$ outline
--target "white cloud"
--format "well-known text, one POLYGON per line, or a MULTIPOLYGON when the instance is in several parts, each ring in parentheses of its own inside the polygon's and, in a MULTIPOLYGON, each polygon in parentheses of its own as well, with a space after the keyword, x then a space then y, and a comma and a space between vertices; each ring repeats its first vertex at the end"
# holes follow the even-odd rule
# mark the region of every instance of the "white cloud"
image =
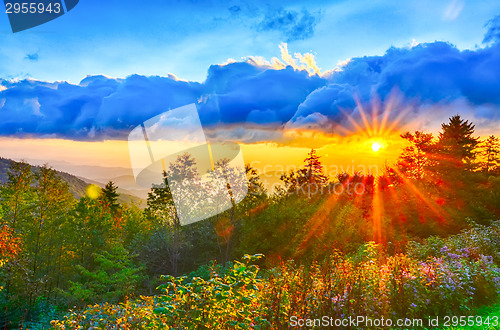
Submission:
POLYGON ((24 101, 24 105, 30 107, 33 114, 37 116, 43 116, 43 115, 40 111, 41 106, 38 100, 38 98, 30 98, 32 99, 27 99, 24 101))

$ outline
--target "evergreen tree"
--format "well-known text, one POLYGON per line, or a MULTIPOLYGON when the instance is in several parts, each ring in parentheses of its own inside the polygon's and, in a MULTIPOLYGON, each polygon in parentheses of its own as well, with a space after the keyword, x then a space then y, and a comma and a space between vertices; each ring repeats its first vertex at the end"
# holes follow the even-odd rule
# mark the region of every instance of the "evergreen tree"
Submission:
POLYGON ((113 181, 109 181, 102 190, 102 199, 105 203, 111 210, 112 213, 115 214, 119 208, 119 203, 117 202, 119 194, 117 192, 117 188, 119 187, 115 186, 115 185, 113 181))
POLYGON ((320 160, 321 156, 317 155, 316 149, 311 149, 311 152, 308 153, 308 157, 304 159, 305 165, 297 171, 292 170, 287 174, 281 175, 280 180, 285 184, 285 190, 289 193, 306 193, 310 196, 311 191, 315 192, 328 182, 328 177, 323 174, 323 166, 320 160))
POLYGON ((143 277, 141 273, 143 269, 134 265, 131 254, 123 246, 120 242, 110 242, 106 250, 94 253, 93 256, 96 265, 95 269, 89 269, 77 264, 76 268, 80 274, 81 280, 77 282, 69 281, 70 287, 65 293, 71 302, 75 303, 86 304, 90 303, 107 302, 116 303, 123 299, 127 296, 134 293, 139 282, 143 277))
POLYGON ((320 160, 321 156, 317 155, 317 151, 315 149, 311 149, 311 152, 308 153, 308 157, 303 161, 307 164, 304 166, 305 170, 305 176, 307 183, 311 184, 314 183, 318 185, 323 185, 327 183, 327 177, 323 173, 323 166, 320 160))
POLYGON ((450 169, 456 168, 455 169, 464 167, 469 170, 474 169, 474 163, 476 156, 476 149, 479 142, 478 138, 473 136, 475 130, 475 126, 467 120, 463 120, 458 114, 449 119, 449 124, 442 124, 442 130, 439 135, 438 145, 441 156, 439 159, 441 166, 450 169))

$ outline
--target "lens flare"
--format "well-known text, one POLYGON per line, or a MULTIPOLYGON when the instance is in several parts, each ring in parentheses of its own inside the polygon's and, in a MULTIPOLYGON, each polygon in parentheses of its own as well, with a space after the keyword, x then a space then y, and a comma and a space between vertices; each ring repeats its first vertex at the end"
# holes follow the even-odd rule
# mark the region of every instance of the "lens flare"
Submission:
POLYGON ((86 188, 86 196, 91 199, 98 199, 101 194, 101 188, 93 183, 86 188))

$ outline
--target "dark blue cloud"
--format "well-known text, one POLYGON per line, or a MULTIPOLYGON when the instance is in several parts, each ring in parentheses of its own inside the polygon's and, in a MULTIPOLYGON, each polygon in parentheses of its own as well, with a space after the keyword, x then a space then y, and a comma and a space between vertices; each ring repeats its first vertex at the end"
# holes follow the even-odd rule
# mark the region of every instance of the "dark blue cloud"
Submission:
POLYGON ((125 138, 131 129, 159 113, 191 103, 197 103, 202 123, 208 128, 215 128, 225 125, 247 123, 282 125, 292 118, 299 104, 304 101, 308 94, 326 82, 317 76, 310 76, 304 71, 297 71, 289 67, 283 70, 275 70, 246 63, 234 63, 226 65, 215 65, 210 68, 205 84, 182 81, 174 77, 148 77, 135 75, 122 79, 113 79, 102 76, 90 76, 81 81, 79 85, 73 85, 65 82, 52 84, 33 80, 14 82, 0 80, 0 85, 7 89, 0 92, 0 131, 2 135, 53 135, 61 137, 86 140, 110 138, 125 138))
MULTIPOLYGON (((412 48, 391 48, 382 56, 354 58, 340 71, 332 74, 327 85, 311 93, 299 107, 289 124, 299 126, 320 114, 329 119, 331 123, 345 122, 345 114, 356 109, 355 97, 365 104, 376 98, 386 99, 396 88, 406 101, 413 103, 417 112, 421 108, 431 109, 427 106, 438 103, 447 104, 463 99, 470 107, 492 106, 497 109, 500 105, 500 45, 474 51, 460 51, 452 45, 442 42, 422 44, 412 48)), ((491 119, 500 119, 500 111, 477 111, 476 116, 491 119)), ((318 128, 324 127, 324 123, 319 121, 318 128)))
POLYGON ((281 8, 276 10, 269 10, 259 25, 259 29, 262 31, 279 31, 287 40, 287 42, 306 39, 312 37, 314 33, 314 29, 319 20, 319 14, 312 14, 308 11, 304 9, 301 13, 291 10, 286 10, 281 8))
POLYGON ((497 15, 486 24, 486 26, 488 30, 484 37, 483 42, 484 43, 496 42, 500 41, 500 15, 497 15))
POLYGON ((247 63, 234 63, 224 66, 211 66, 205 85, 206 93, 216 93, 220 119, 224 123, 241 123, 245 122, 264 123, 285 123, 293 117, 299 104, 305 100, 308 94, 326 83, 324 79, 314 76, 310 76, 304 71, 297 71, 289 67, 282 70, 265 69, 264 67, 257 67, 247 63), (274 116, 269 116, 269 111, 273 112, 274 116))
POLYGON ((32 61, 38 61, 39 59, 39 55, 36 51, 35 53, 31 53, 26 55, 25 59, 32 61))
POLYGON ((461 51, 452 45, 442 42, 435 42, 408 48, 391 48, 382 56, 353 58, 347 65, 322 77, 289 67, 277 69, 251 62, 241 62, 211 66, 204 83, 182 81, 173 76, 166 77, 133 75, 123 79, 113 79, 102 76, 87 77, 77 85, 62 82, 50 83, 32 80, 12 81, 0 80, 0 134, 14 136, 43 135, 92 140, 108 138, 125 138, 132 128, 159 113, 191 103, 197 103, 202 124, 209 130, 233 128, 237 138, 265 139, 267 130, 276 136, 283 126, 314 127, 334 132, 335 124, 345 122, 345 113, 356 114, 355 96, 363 103, 378 97, 384 101, 396 88, 403 99, 415 105, 418 111, 429 111, 434 104, 451 105, 458 101, 475 110, 475 117, 500 121, 500 43, 482 49, 461 51))
POLYGON ((235 15, 241 12, 241 7, 237 5, 234 5, 228 8, 228 10, 229 10, 231 14, 235 15))
POLYGON ((67 83, 55 83, 51 84, 30 80, 15 82, 0 81, 7 89, 0 93, 0 132, 4 135, 53 135, 66 138, 81 139, 124 138, 129 130, 145 120, 166 110, 194 102, 200 93, 200 84, 181 81, 168 77, 146 77, 133 75, 125 79, 112 79, 101 76, 89 77, 85 79, 78 85, 74 85, 67 83))

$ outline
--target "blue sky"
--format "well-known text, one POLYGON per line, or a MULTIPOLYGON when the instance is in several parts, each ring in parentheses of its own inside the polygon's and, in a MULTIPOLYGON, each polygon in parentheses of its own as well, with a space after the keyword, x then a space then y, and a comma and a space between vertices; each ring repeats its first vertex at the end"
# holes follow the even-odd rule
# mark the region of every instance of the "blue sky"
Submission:
POLYGON ((101 74, 112 77, 124 77, 134 74, 167 76, 170 72, 185 80, 205 81, 209 65, 225 62, 229 58, 237 60, 249 56, 260 56, 269 59, 280 54, 279 44, 287 41, 290 52, 313 53, 320 68, 326 70, 334 68, 338 62, 349 58, 383 54, 390 46, 403 47, 414 42, 448 41, 462 50, 480 47, 485 30, 484 25, 496 14, 500 13, 500 2, 455 0, 437 1, 287 1, 177 1, 81 0, 78 6, 65 15, 47 24, 12 35, 6 14, 0 15, 0 78, 31 78, 46 81, 66 81, 77 83, 88 75, 101 74))

